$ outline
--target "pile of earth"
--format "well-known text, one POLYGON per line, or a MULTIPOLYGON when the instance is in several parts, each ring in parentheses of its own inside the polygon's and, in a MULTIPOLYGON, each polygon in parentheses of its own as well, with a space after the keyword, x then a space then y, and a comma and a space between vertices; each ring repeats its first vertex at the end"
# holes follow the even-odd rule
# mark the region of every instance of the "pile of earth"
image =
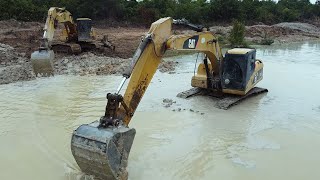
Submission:
POLYGON ((2 44, 0 42, 0 84, 5 84, 18 81, 30 80, 35 78, 32 68, 31 64, 26 57, 22 54, 17 53, 14 48, 8 45, 2 44))
MULTIPOLYGON (((121 75, 129 66, 131 59, 126 59, 115 57, 110 57, 98 55, 88 52, 77 56, 69 56, 57 58, 54 64, 55 68, 55 74, 61 74, 84 75, 92 75, 90 74, 99 75, 108 75, 112 74, 117 75, 121 75)), ((159 66, 159 71, 163 73, 167 72, 172 73, 175 69, 177 62, 169 61, 162 61, 159 66)))
MULTIPOLYGON (((115 57, 110 57, 99 55, 92 53, 88 52, 75 56, 65 56, 57 54, 54 60, 54 70, 56 75, 63 75, 67 74, 72 75, 111 75, 109 74, 121 75, 129 66, 131 59, 126 59, 115 57)), ((24 56, 26 54, 19 53, 12 47, 8 45, 0 43, 0 84, 5 84, 18 81, 22 81, 35 79, 31 63, 29 58, 24 56)), ((166 61, 162 61, 158 69, 162 72, 171 72, 175 70, 176 62, 166 61)))
POLYGON ((31 52, 38 48, 40 43, 39 44, 39 40, 42 36, 43 32, 43 24, 38 22, 22 22, 14 20, 8 20, 4 21, 0 21, 0 43, 9 45, 15 48, 16 51, 26 55, 26 56, 30 57, 31 52))
MULTIPOLYGON (((306 23, 292 22, 286 22, 273 25, 266 25, 262 24, 260 25, 246 26, 245 37, 247 41, 259 44, 266 39, 271 39, 278 43, 294 42, 308 40, 320 39, 320 28, 314 25, 306 23)), ((228 37, 231 31, 232 26, 214 26, 210 27, 210 31, 214 32, 216 34, 224 37, 228 37)))

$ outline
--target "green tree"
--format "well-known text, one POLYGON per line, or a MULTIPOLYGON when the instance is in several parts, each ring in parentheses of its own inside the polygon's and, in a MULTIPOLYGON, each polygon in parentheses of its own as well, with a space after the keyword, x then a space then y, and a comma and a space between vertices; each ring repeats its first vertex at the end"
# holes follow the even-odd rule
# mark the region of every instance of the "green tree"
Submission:
POLYGON ((0 0, 0 19, 8 19, 12 18, 17 20, 30 21, 44 20, 47 14, 48 7, 64 7, 71 12, 75 18, 80 17, 88 17, 94 19, 114 19, 118 21, 129 21, 141 24, 148 24, 161 17, 170 16, 174 18, 185 18, 194 23, 212 23, 217 22, 230 23, 233 19, 237 19, 247 23, 252 23, 261 22, 269 24, 276 23, 283 21, 294 21, 315 18, 320 18, 320 1, 318 0, 315 4, 311 4, 309 0, 279 0, 278 3, 272 0, 182 0, 145 0, 141 1, 135 0, 97 0, 93 1, 83 0, 0 0))
POLYGON ((228 39, 232 47, 246 47, 247 45, 247 44, 244 39, 245 35, 245 27, 243 23, 237 20, 236 19, 233 23, 233 27, 231 31, 228 39))

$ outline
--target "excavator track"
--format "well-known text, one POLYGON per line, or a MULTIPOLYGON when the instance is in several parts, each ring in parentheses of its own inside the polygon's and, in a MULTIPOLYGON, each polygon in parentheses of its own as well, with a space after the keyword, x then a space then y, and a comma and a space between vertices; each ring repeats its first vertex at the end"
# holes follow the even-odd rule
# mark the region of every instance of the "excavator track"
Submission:
POLYGON ((55 52, 59 53, 74 54, 80 54, 82 51, 81 46, 79 44, 69 43, 57 43, 52 45, 52 50, 55 52))
POLYGON ((71 143, 71 150, 74 157, 81 170, 85 173, 89 175, 93 175, 95 179, 104 180, 126 180, 128 177, 128 173, 126 169, 128 161, 128 158, 134 138, 136 133, 135 129, 131 129, 124 126, 103 128, 99 128, 99 122, 97 121, 90 124, 86 124, 82 125, 76 129, 73 133, 71 143))
POLYGON ((226 110, 233 106, 250 97, 264 93, 268 92, 268 90, 264 88, 262 88, 256 87, 249 91, 246 95, 242 96, 236 95, 227 94, 223 94, 216 92, 200 88, 196 87, 189 90, 185 91, 184 91, 178 94, 177 97, 186 99, 191 97, 200 95, 201 96, 211 96, 216 98, 217 100, 215 104, 215 107, 226 110))

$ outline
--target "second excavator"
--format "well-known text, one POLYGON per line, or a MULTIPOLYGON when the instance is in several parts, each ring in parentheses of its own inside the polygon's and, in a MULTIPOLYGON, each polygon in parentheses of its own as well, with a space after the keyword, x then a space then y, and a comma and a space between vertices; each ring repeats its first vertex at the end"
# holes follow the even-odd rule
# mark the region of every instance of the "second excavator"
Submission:
POLYGON ((48 14, 45 25, 44 31, 39 50, 31 54, 31 60, 34 71, 36 75, 40 74, 44 76, 48 76, 53 75, 53 67, 52 62, 54 58, 54 52, 59 52, 71 54, 77 54, 83 51, 94 50, 102 47, 106 47, 114 50, 115 48, 108 40, 106 35, 98 42, 96 33, 92 27, 92 23, 91 19, 87 18, 78 18, 75 23, 70 12, 63 8, 52 7, 48 10, 48 14), (58 41, 54 41, 55 32, 61 22, 64 26, 63 30, 58 41))
POLYGON ((256 89, 255 86, 263 77, 263 65, 262 61, 256 59, 254 49, 239 48, 228 50, 225 56, 223 56, 217 39, 213 34, 206 29, 198 26, 190 26, 198 32, 182 35, 171 35, 172 23, 181 24, 179 21, 175 21, 171 18, 162 18, 152 24, 150 29, 140 44, 132 59, 131 66, 123 75, 123 79, 115 93, 111 93, 107 94, 107 103, 104 116, 99 120, 91 123, 82 125, 73 132, 71 143, 71 149, 74 157, 81 170, 87 174, 93 175, 98 179, 128 179, 128 174, 126 169, 128 162, 128 158, 133 141, 136 133, 135 129, 129 128, 129 124, 140 102, 152 79, 163 56, 167 50, 190 51, 203 53, 205 56, 202 63, 198 66, 197 74, 192 77, 191 85, 200 89, 224 95, 236 96, 240 99, 259 92, 264 92, 267 90, 260 88, 256 89), (130 77, 130 80, 123 96, 120 94, 121 90, 125 83, 130 77))

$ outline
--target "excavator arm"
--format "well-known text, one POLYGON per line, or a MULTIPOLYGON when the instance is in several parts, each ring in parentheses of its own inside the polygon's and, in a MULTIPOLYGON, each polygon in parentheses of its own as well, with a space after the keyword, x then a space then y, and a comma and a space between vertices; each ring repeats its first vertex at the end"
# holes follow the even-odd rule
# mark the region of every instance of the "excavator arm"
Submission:
POLYGON ((132 60, 130 69, 124 73, 124 79, 120 85, 118 92, 126 79, 130 78, 129 83, 123 98, 123 102, 128 108, 128 113, 122 104, 117 115, 120 120, 121 118, 125 125, 128 125, 141 100, 153 77, 157 69, 166 50, 166 43, 168 39, 171 35, 172 19, 170 18, 164 18, 157 21, 152 24, 150 29, 146 36, 142 41, 137 50, 132 60))
POLYGON ((163 56, 167 50, 188 51, 202 52, 206 55, 210 62, 213 72, 218 75, 220 69, 219 65, 223 58, 219 45, 216 38, 212 33, 207 31, 194 33, 190 35, 171 35, 171 28, 173 20, 170 18, 163 18, 153 23, 146 37, 142 41, 133 58, 130 70, 124 74, 124 79, 120 85, 116 94, 118 94, 126 79, 131 78, 123 98, 123 104, 117 113, 117 117, 122 120, 125 125, 128 125, 144 94, 163 56))

